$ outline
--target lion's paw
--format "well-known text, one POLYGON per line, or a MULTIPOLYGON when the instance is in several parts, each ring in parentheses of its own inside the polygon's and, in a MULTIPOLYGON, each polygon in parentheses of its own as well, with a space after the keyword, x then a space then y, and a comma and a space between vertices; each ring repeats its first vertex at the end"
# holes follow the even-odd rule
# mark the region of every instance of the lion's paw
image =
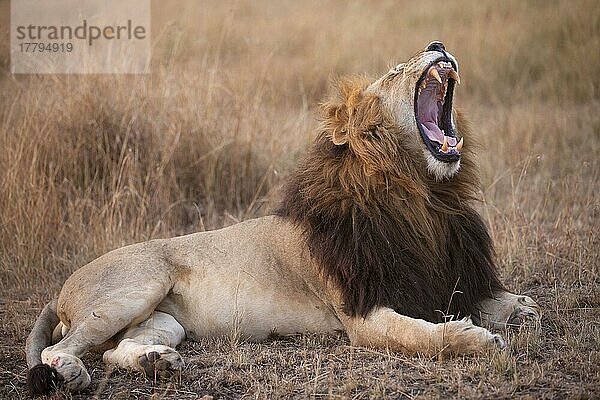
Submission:
POLYGON ((79 391, 84 389, 90 384, 91 380, 90 376, 81 360, 76 356, 64 353, 59 353, 51 355, 50 366, 53 367, 62 378, 62 385, 66 387, 69 391, 79 391))
POLYGON ((140 366, 149 378, 162 377, 170 377, 174 372, 179 371, 184 367, 184 361, 177 351, 167 346, 159 345, 147 345, 144 350, 144 354, 138 357, 138 361, 140 366))
POLYGON ((510 327, 519 327, 523 325, 530 326, 539 326, 541 317, 540 306, 528 296, 519 296, 517 300, 518 304, 510 315, 506 324, 510 327))
POLYGON ((492 333, 487 329, 474 325, 468 317, 464 319, 440 324, 438 330, 441 335, 441 348, 443 353, 464 354, 480 353, 488 349, 504 349, 506 345, 505 341, 500 335, 492 333))

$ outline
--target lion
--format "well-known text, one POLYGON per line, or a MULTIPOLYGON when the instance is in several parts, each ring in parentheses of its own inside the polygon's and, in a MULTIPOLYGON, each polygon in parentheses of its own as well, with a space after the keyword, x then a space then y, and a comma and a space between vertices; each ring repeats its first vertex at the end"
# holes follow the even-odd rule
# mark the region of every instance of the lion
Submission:
POLYGON ((152 376, 182 369, 185 362, 175 347, 184 340, 227 335, 235 330, 245 340, 262 341, 275 332, 282 336, 300 333, 345 331, 352 346, 383 348, 406 354, 469 354, 506 346, 500 334, 489 331, 540 321, 540 308, 530 297, 510 293, 499 280, 492 241, 482 218, 474 209, 479 185, 467 121, 453 106, 454 87, 460 83, 457 59, 439 42, 432 42, 422 51, 373 82, 363 78, 341 79, 334 84, 331 97, 321 105, 322 121, 313 146, 283 186, 281 203, 271 215, 242 222, 223 229, 143 242, 113 250, 75 271, 65 282, 58 298, 45 305, 27 340, 28 383, 32 394, 46 393, 59 384, 74 392, 88 387, 91 377, 79 357, 92 349, 104 348, 104 363, 135 370, 152 376))

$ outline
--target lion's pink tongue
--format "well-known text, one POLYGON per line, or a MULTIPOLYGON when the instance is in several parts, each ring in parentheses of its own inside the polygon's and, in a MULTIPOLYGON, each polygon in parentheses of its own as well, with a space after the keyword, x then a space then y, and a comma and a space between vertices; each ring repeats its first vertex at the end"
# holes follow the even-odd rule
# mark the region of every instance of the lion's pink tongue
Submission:
MULTIPOLYGON (((442 102, 436 99, 435 91, 428 86, 424 89, 422 91, 417 100, 418 118, 423 128, 424 132, 430 140, 442 144, 444 141, 444 134, 440 129, 438 125, 438 120, 442 107, 442 102)), ((456 146, 457 142, 455 137, 446 136, 449 146, 456 146)))
MULTIPOLYGON (((444 134, 435 123, 427 122, 422 124, 424 131, 430 140, 434 141, 442 145, 444 138, 444 134)), ((456 137, 446 136, 447 141, 449 146, 454 147, 457 145, 457 141, 456 137)))
POLYGON ((435 122, 423 122, 422 125, 425 133, 430 140, 433 141, 437 142, 441 144, 443 143, 444 134, 441 131, 435 122))
POLYGON ((431 140, 439 143, 443 143, 444 135, 438 126, 438 116, 440 107, 436 98, 434 91, 427 86, 418 97, 418 102, 417 106, 418 114, 418 119, 420 122, 427 137, 431 140))

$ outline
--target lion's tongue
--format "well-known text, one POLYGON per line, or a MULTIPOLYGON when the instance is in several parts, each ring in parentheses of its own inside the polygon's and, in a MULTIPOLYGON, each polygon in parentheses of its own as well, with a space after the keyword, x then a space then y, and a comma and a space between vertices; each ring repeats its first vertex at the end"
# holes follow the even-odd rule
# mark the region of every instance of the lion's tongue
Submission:
POLYGON ((418 119, 420 122, 427 137, 432 141, 443 143, 444 134, 437 125, 438 121, 438 116, 440 107, 436 98, 434 90, 429 87, 425 87, 418 97, 417 103, 418 119))
POLYGON ((442 144, 444 135, 439 128, 435 122, 423 122, 422 125, 423 128, 425 133, 430 140, 442 144))
MULTIPOLYGON (((425 133, 430 140, 442 144, 444 140, 444 134, 440 129, 438 125, 438 118, 443 104, 441 100, 436 100, 435 91, 427 90, 431 88, 426 87, 418 97, 417 101, 418 119, 422 126, 425 133)), ((447 137, 450 146, 456 146, 456 138, 448 136, 447 137)))

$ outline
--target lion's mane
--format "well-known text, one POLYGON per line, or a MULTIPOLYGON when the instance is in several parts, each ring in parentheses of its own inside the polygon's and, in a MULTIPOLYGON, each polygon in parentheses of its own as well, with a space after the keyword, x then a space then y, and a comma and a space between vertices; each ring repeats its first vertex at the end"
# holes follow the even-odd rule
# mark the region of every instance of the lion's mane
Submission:
MULTIPOLYGON (((330 99, 321 106, 322 124, 315 142, 303 161, 284 186, 283 200, 275 213, 300 226, 311 253, 327 278, 332 280, 342 293, 346 313, 365 317, 375 306, 387 306, 402 314, 435 322, 447 315, 460 316, 476 314, 476 303, 502 288, 496 272, 492 242, 483 220, 473 208, 479 183, 473 156, 466 146, 462 155, 460 171, 452 179, 439 182, 427 175, 421 147, 392 121, 376 95, 364 91, 368 83, 365 79, 355 78, 337 82, 330 99), (340 138, 348 138, 340 146, 340 138)), ((460 116, 456 122, 460 135, 469 135, 467 123, 460 116)))

